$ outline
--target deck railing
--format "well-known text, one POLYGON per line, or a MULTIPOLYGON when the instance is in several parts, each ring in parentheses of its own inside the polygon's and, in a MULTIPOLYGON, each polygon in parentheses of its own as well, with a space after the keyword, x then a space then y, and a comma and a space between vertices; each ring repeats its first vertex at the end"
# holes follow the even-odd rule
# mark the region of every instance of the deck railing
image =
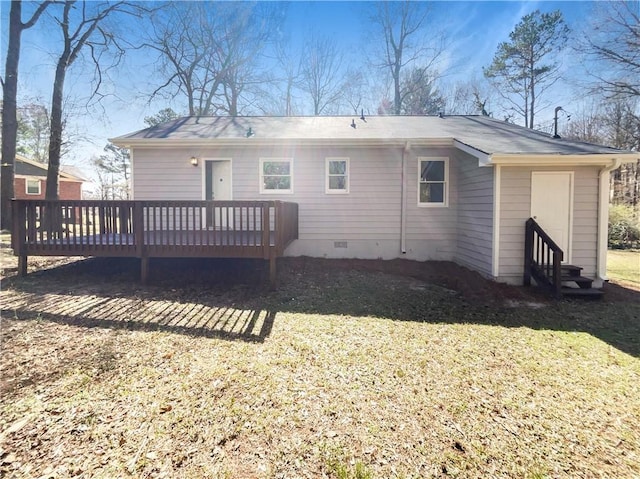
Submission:
POLYGON ((525 228, 524 275, 523 282, 525 286, 531 285, 531 278, 535 279, 536 283, 548 289, 555 295, 561 297, 562 279, 562 262, 564 254, 562 250, 540 226, 532 217, 526 221, 525 228))
POLYGON ((129 256, 144 258, 153 257, 247 257, 271 259, 282 255, 288 244, 298 237, 298 204, 279 201, 84 201, 13 200, 13 215, 12 246, 15 254, 26 259, 28 255, 129 256))

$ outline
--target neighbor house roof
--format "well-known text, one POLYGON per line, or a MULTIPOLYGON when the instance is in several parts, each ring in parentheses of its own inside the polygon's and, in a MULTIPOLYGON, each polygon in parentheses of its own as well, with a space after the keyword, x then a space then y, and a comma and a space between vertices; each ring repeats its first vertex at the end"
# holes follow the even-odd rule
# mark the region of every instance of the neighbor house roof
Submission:
POLYGON ((603 146, 557 138, 545 133, 482 116, 373 116, 362 119, 356 116, 270 117, 205 117, 189 116, 112 139, 110 140, 119 146, 132 147, 156 144, 193 145, 209 144, 268 143, 293 142, 298 143, 351 144, 398 143, 408 142, 418 144, 454 143, 490 164, 492 158, 520 156, 600 155, 621 157, 625 162, 640 159, 640 153, 623 151, 603 146))
MULTIPOLYGON (((15 170, 15 175, 23 176, 42 177, 46 177, 48 165, 47 164, 28 159, 21 155, 16 155, 15 170)), ((88 181, 76 167, 64 165, 60 169, 60 178, 64 180, 78 182, 83 182, 88 181)))

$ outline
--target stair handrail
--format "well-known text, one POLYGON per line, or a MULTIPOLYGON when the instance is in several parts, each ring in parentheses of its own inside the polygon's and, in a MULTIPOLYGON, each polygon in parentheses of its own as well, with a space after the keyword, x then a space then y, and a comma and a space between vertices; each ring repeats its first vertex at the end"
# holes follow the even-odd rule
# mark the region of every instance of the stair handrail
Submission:
POLYGON ((539 283, 545 283, 557 297, 561 297, 562 279, 562 268, 561 264, 565 253, 533 218, 529 218, 526 222, 525 227, 525 267, 523 283, 528 287, 531 283, 531 276, 539 283), (534 258, 534 245, 536 236, 538 239, 538 257, 542 252, 542 257, 534 258), (544 253, 550 251, 551 255, 544 253))

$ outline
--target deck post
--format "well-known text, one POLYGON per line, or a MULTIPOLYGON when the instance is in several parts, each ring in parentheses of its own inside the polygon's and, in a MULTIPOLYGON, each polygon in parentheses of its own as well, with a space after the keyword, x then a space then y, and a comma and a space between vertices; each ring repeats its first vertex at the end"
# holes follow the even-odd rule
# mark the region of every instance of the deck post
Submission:
POLYGON ((269 284, 271 290, 275 290, 277 286, 277 272, 276 268, 277 264, 277 257, 275 253, 275 248, 272 248, 272 252, 269 259, 269 284))
POLYGON ((142 257, 140 258, 141 262, 141 284, 146 285, 148 281, 149 265, 149 257, 142 257))
POLYGON ((27 268, 28 260, 27 262, 28 257, 25 255, 19 255, 18 258, 18 268, 17 272, 18 276, 22 277, 27 275, 27 268))
POLYGON ((18 276, 26 276, 27 272, 27 258, 25 241, 26 243, 26 205, 22 205, 19 201, 13 200, 12 203, 12 229, 11 244, 14 254, 18 256, 18 276))

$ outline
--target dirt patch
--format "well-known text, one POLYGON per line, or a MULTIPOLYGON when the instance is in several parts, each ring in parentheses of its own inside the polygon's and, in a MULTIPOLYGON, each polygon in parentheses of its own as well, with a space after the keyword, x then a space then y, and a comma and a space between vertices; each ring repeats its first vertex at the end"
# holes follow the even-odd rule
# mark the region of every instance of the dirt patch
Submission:
POLYGON ((508 300, 539 302, 547 302, 549 298, 532 288, 517 287, 489 280, 476 272, 451 262, 439 261, 432 261, 422 262, 398 259, 390 260, 334 259, 321 259, 305 257, 296 258, 283 258, 281 261, 284 266, 295 272, 308 272, 312 273, 336 271, 364 271, 381 273, 414 278, 431 284, 435 284, 457 292, 468 301, 475 303, 503 303, 508 300))
MULTIPOLYGON (((451 262, 437 261, 422 262, 398 259, 392 260, 332 259, 304 257, 287 257, 278 259, 279 282, 286 281, 290 276, 319 275, 329 280, 332 272, 349 271, 378 273, 415 279, 455 291, 467 301, 474 304, 509 305, 546 305, 555 302, 545 292, 538 289, 514 286, 489 280, 478 273, 451 262)), ((266 263, 261 260, 205 259, 184 258, 180 259, 151 259, 151 284, 168 288, 185 287, 237 286, 248 285, 259 289, 264 287, 267 278, 266 263)), ((130 258, 29 257, 28 273, 40 272, 48 276, 82 278, 87 282, 101 283, 115 280, 131 283, 134 288, 139 287, 139 260, 130 258)), ((640 302, 640 291, 635 284, 611 281, 604 286, 605 295, 602 301, 609 302, 625 301, 640 302)), ((5 247, 3 251, 1 279, 10 281, 17 272, 17 259, 5 247)))

